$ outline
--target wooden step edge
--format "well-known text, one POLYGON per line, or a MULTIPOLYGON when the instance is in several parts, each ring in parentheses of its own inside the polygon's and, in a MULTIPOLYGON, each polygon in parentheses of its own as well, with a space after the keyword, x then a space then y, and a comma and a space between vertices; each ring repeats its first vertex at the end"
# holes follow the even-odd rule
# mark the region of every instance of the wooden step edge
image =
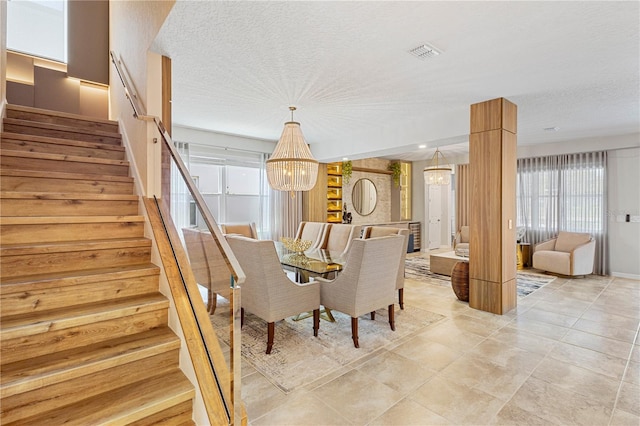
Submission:
POLYGON ((55 253, 73 252, 89 250, 121 249, 139 247, 151 247, 151 240, 143 237, 136 237, 132 238, 99 240, 75 241, 69 241, 33 244, 5 244, 0 247, 0 257, 9 256, 46 254, 55 253))
POLYGON ((4 278, 0 284, 0 296, 7 296, 16 293, 26 292, 38 289, 42 290, 52 288, 59 288, 63 287, 127 279, 160 274, 160 268, 152 263, 141 264, 77 271, 58 273, 50 274, 52 273, 8 278, 4 278))
POLYGON ((63 161, 67 162, 96 164, 116 166, 129 167, 129 162, 125 160, 116 160, 91 157, 67 155, 63 154, 56 154, 35 152, 3 149, 0 154, 5 157, 11 157, 57 161, 63 161))
POLYGON ((11 110, 37 114, 47 115, 64 118, 72 119, 76 120, 89 122, 93 122, 110 125, 119 126, 118 122, 113 120, 105 119, 97 117, 93 117, 82 115, 45 109, 32 107, 13 104, 7 104, 6 109, 11 110))
POLYGON ((121 134, 116 132, 110 132, 102 130, 85 129, 81 127, 77 127, 33 121, 9 118, 4 118, 4 125, 12 125, 59 131, 74 134, 79 134, 111 138, 121 140, 121 134))
POLYGON ((136 195, 124 194, 80 193, 68 193, 46 192, 9 191, 0 191, 0 199, 21 199, 54 200, 84 200, 107 201, 136 201, 140 198, 136 195))
POLYGON ((169 308, 169 300, 159 293, 155 295, 145 295, 119 300, 114 300, 59 309, 6 317, 2 321, 2 326, 0 330, 0 340, 6 341, 10 339, 19 338, 45 333, 49 331, 56 331, 98 322, 130 316, 169 308))
POLYGON ((144 216, 136 215, 132 215, 130 216, 31 216, 9 217, 0 217, 0 226, 19 225, 34 225, 57 224, 78 224, 101 223, 137 223, 144 222, 145 220, 144 216))
POLYGON ((58 424, 91 425, 126 425, 145 418, 176 405, 193 400, 195 393, 193 385, 177 367, 168 373, 157 375, 140 382, 136 382, 120 388, 79 401, 73 404, 21 420, 21 424, 43 425, 58 424))
POLYGON ((85 180, 97 182, 119 182, 132 183, 134 179, 130 176, 105 175, 101 175, 82 173, 70 173, 64 172, 42 171, 34 170, 12 169, 0 168, 0 176, 26 177, 37 178, 73 180, 85 180))
POLYGON ((29 142, 35 142, 69 146, 110 151, 124 152, 125 148, 121 145, 105 144, 97 142, 78 141, 70 139, 56 138, 36 135, 22 134, 17 133, 3 132, 0 139, 5 140, 13 140, 29 142))
POLYGON ((152 330, 90 345, 19 361, 2 366, 2 372, 0 388, 0 397, 4 398, 76 378, 84 376, 119 365, 129 363, 180 348, 181 343, 178 337, 167 327, 152 330))

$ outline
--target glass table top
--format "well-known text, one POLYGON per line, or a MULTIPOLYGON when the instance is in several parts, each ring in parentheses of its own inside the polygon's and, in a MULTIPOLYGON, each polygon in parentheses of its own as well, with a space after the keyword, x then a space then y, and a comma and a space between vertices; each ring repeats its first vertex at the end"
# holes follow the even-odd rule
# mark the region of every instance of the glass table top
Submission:
POLYGON ((312 249, 300 254, 289 250, 280 242, 275 241, 275 244, 279 259, 281 264, 287 266, 321 275, 325 275, 334 272, 342 271, 344 260, 338 254, 329 252, 330 251, 319 249, 312 249))

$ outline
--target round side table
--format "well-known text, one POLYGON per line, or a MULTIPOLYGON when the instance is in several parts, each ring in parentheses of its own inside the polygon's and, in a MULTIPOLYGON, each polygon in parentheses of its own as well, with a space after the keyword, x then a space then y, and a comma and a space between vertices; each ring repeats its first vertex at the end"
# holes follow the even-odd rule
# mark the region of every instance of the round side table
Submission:
POLYGON ((458 261, 452 269, 451 280, 453 290, 458 299, 465 302, 469 302, 469 263, 466 261, 458 261))

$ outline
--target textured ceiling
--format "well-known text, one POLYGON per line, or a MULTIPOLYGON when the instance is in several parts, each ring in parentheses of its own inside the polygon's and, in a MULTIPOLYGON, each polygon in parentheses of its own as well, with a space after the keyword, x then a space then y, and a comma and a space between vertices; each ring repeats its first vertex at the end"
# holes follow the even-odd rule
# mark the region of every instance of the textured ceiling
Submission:
POLYGON ((296 116, 316 158, 326 161, 350 157, 387 156, 412 160, 430 158, 436 146, 458 150, 468 141, 470 104, 503 96, 518 105, 518 144, 523 145, 568 141, 588 137, 638 133, 640 116, 640 65, 639 2, 458 2, 454 1, 388 2, 297 2, 177 1, 151 49, 173 59, 173 124, 276 141, 289 117, 288 106, 297 106, 296 116), (435 58, 419 60, 407 51, 426 42, 444 52, 435 58), (559 128, 554 133, 542 129, 551 127, 559 128), (416 148, 423 143, 428 149, 416 148))

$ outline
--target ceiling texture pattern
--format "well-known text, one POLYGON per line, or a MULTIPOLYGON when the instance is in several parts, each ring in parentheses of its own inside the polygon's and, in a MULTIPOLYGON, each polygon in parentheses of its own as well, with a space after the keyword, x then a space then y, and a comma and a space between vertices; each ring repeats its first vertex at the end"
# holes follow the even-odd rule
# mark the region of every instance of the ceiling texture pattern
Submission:
POLYGON ((173 124, 275 141, 290 118, 288 106, 297 106, 295 115, 315 156, 322 161, 380 156, 412 160, 430 159, 435 147, 460 151, 468 141, 470 104, 503 96, 518 105, 518 143, 522 145, 564 142, 583 138, 638 133, 640 122, 640 2, 553 2, 361 1, 315 2, 177 1, 151 49, 173 59, 173 124), (425 42, 442 51, 437 57, 421 60, 407 52, 425 42), (417 149, 423 143, 428 149, 417 149), (544 131, 557 126, 557 131, 544 131))

